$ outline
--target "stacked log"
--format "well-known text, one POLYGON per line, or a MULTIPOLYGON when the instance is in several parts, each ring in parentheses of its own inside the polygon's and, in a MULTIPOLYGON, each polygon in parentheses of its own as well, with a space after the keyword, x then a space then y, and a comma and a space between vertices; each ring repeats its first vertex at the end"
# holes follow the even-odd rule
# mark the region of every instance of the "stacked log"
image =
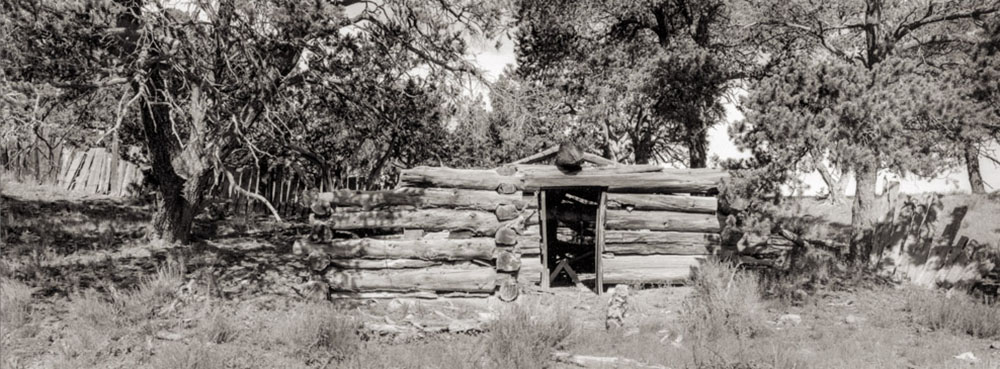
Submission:
MULTIPOLYGON (((522 285, 540 281, 545 271, 541 263, 541 239, 536 191, 549 188, 602 187, 607 189, 603 266, 605 283, 671 283, 686 277, 702 256, 717 252, 719 224, 714 212, 717 205, 715 197, 678 195, 693 193, 713 193, 725 173, 717 170, 674 170, 651 165, 582 167, 568 172, 550 165, 513 164, 494 169, 473 170, 421 167, 401 171, 399 188, 388 191, 338 191, 308 194, 302 197, 315 214, 311 219, 321 237, 314 236, 297 241, 293 250, 308 258, 312 270, 328 283, 335 297, 360 297, 417 296, 425 298, 457 293, 475 296, 494 294, 506 301, 516 299, 522 285), (331 233, 342 237, 350 234, 379 235, 353 239, 330 238, 331 233)), ((593 213, 568 211, 553 216, 561 222, 597 222, 593 213)))

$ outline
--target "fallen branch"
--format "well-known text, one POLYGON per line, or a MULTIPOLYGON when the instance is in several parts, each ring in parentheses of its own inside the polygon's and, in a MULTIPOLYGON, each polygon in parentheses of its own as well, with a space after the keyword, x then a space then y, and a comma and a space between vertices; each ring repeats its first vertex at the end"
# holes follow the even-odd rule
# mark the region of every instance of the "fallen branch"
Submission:
POLYGON ((669 369, 668 367, 657 365, 646 364, 632 359, 616 357, 608 357, 581 355, 575 355, 563 352, 555 352, 553 355, 558 362, 584 367, 620 367, 620 366, 651 369, 669 369))
POLYGON ((778 231, 780 236, 792 242, 797 246, 810 248, 812 247, 816 247, 835 254, 839 256, 847 246, 843 244, 835 242, 828 242, 817 240, 804 238, 797 234, 782 227, 778 227, 778 231))
POLYGON ((272 214, 276 221, 283 222, 279 214, 272 204, 268 200, 262 196, 258 194, 254 193, 242 188, 236 181, 234 177, 230 171, 226 170, 225 173, 228 179, 233 186, 237 191, 262 202, 269 210, 272 214))

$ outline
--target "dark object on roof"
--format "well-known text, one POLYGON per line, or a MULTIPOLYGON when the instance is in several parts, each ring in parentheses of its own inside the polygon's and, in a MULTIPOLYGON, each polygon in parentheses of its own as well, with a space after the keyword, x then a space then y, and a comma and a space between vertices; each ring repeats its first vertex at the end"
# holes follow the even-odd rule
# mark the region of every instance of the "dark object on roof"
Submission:
POLYGON ((580 171, 582 169, 582 165, 585 160, 584 153, 574 143, 565 143, 560 145, 558 152, 555 159, 555 165, 562 171, 572 173, 580 171))

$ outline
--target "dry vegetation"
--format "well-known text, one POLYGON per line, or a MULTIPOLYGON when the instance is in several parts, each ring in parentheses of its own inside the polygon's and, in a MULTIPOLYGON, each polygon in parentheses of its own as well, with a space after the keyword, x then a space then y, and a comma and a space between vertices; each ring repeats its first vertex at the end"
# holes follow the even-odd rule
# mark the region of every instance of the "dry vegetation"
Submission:
POLYGON ((280 236, 257 236, 252 248, 244 238, 220 238, 190 250, 161 250, 131 233, 130 220, 113 218, 114 209, 130 205, 108 202, 80 207, 19 198, 5 198, 3 257, 0 264, 0 368, 534 368, 573 367, 553 359, 553 352, 627 358, 646 364, 686 368, 1000 368, 1000 350, 990 349, 991 342, 1000 339, 1000 307, 975 299, 958 290, 945 293, 875 283, 819 261, 795 275, 765 277, 717 261, 706 261, 688 286, 633 291, 625 327, 608 330, 603 323, 608 294, 601 297, 574 290, 525 294, 514 304, 482 299, 426 300, 387 300, 363 302, 311 302, 279 286, 280 279, 268 280, 232 293, 222 269, 263 268, 257 261, 276 257, 235 258, 243 253, 285 253, 287 249, 280 236), (373 335, 363 328, 365 322, 418 322, 435 319, 476 317, 482 314, 495 318, 483 332, 471 334, 431 334, 403 337, 373 335), (100 227, 83 227, 109 220, 115 230, 106 245, 65 247, 72 240, 101 241, 100 227), (979 361, 970 363, 953 357, 971 351, 979 361), (797 298, 798 289, 808 289, 808 298, 797 298), (107 213, 85 212, 106 205, 107 213), (58 205, 60 217, 46 215, 58 205), (207 261, 190 255, 206 255, 207 261))

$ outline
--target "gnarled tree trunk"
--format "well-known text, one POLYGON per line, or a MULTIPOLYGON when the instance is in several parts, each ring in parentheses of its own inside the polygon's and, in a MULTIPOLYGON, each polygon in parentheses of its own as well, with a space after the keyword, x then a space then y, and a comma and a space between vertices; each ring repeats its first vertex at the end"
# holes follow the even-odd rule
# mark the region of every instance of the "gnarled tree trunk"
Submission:
POLYGON ((689 164, 690 168, 707 168, 707 130, 702 130, 698 132, 692 132, 688 138, 689 164))
POLYGON ((865 263, 873 247, 872 243, 878 217, 876 204, 876 187, 878 166, 876 162, 861 163, 855 169, 855 175, 857 183, 854 203, 852 207, 852 224, 849 260, 856 263, 865 263))
POLYGON ((979 149, 975 144, 969 143, 965 148, 964 153, 971 190, 972 193, 977 194, 985 193, 985 186, 982 177, 979 162, 979 149))

